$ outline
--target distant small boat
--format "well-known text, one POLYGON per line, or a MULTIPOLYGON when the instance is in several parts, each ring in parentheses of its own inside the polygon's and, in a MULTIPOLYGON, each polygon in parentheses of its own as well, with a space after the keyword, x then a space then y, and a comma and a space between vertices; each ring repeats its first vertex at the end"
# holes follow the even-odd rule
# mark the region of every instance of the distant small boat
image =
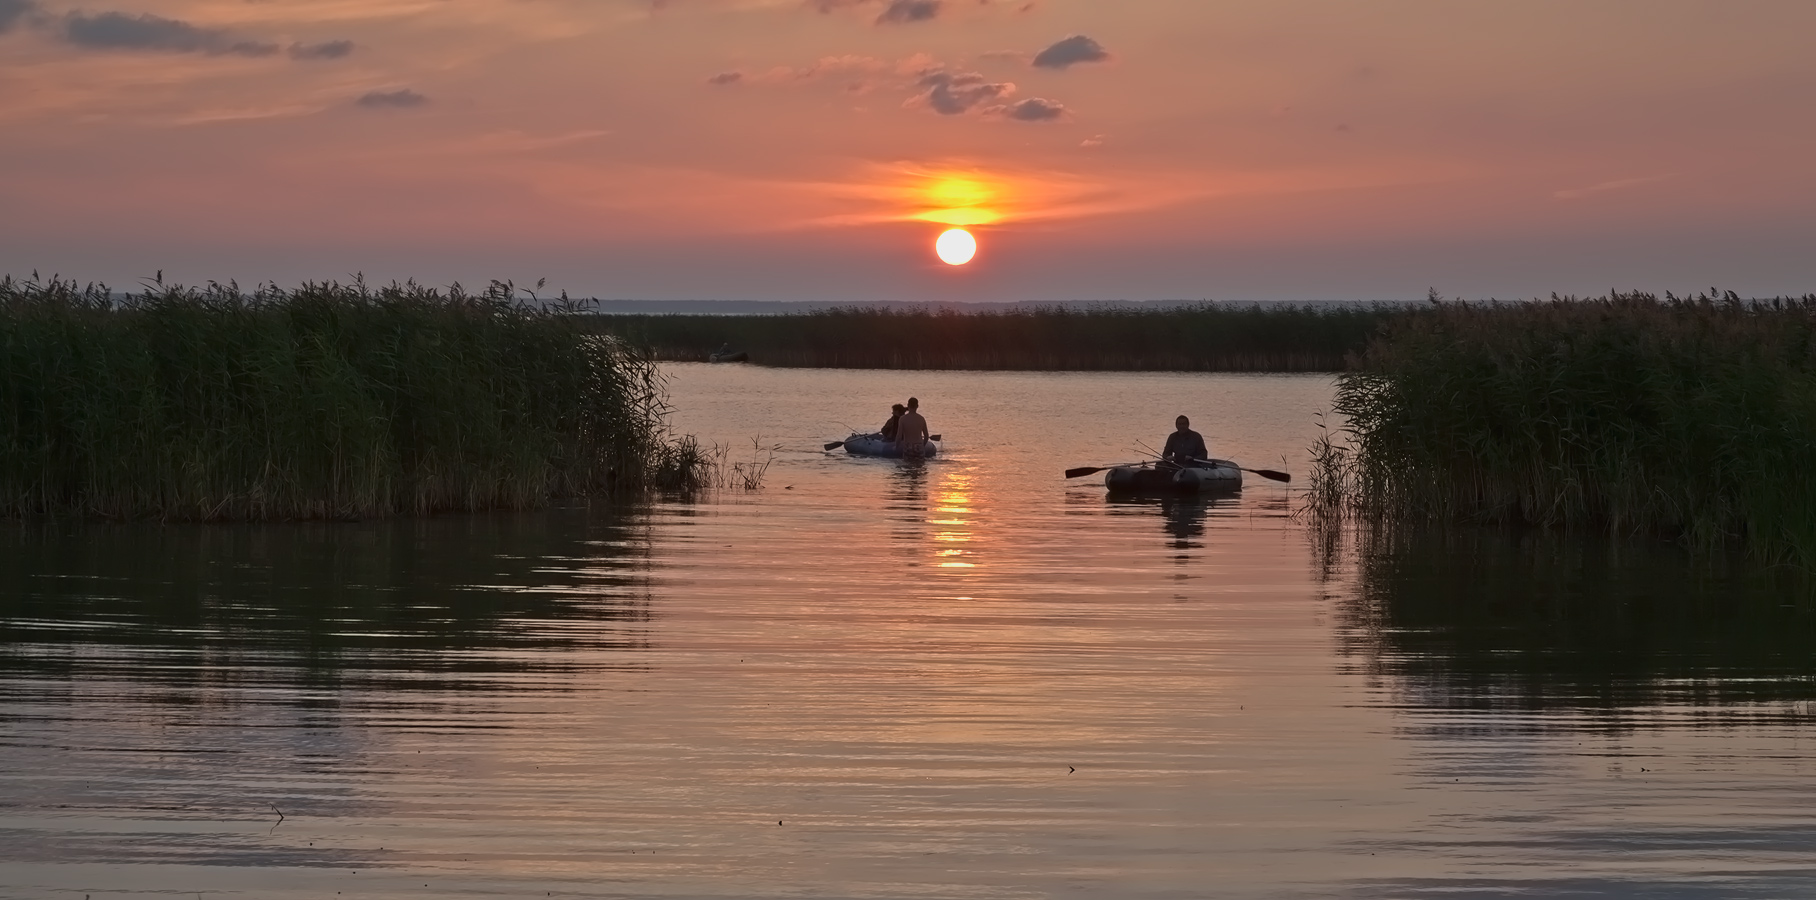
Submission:
POLYGON ((748 360, 748 352, 739 350, 741 351, 721 351, 715 352, 709 355, 709 362, 717 363, 724 362, 743 362, 748 360))
POLYGON ((1161 467, 1148 465, 1113 467, 1105 474, 1105 485, 1110 491, 1119 493, 1186 494, 1240 491, 1242 486, 1242 469, 1227 460, 1210 460, 1211 465, 1186 468, 1161 467))
MULTIPOLYGON (((859 456, 891 458, 901 458, 904 454, 895 441, 886 439, 879 433, 862 435, 854 434, 842 443, 849 454, 859 456)), ((923 441, 920 457, 931 458, 938 454, 938 446, 933 440, 923 441)))

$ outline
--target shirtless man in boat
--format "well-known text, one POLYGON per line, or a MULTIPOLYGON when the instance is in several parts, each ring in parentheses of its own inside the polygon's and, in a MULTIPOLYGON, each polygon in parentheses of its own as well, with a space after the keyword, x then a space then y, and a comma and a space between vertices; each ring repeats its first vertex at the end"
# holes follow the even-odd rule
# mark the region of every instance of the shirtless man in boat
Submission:
POLYGON ((1161 455, 1163 463, 1182 468, 1198 467, 1200 460, 1208 459, 1208 452, 1202 436, 1189 428, 1189 420, 1184 414, 1176 418, 1176 431, 1168 435, 1161 455))
POLYGON ((929 433, 927 423, 918 411, 918 398, 910 397, 907 402, 906 410, 899 419, 895 438, 904 458, 921 458, 929 433))

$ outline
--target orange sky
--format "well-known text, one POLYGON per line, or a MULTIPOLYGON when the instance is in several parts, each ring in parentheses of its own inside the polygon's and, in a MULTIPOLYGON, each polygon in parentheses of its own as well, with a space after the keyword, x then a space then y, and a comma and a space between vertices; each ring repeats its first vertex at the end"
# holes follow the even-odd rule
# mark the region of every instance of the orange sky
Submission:
POLYGON ((0 0, 0 272, 58 271, 126 286, 158 269, 175 279, 415 278, 432 283, 513 278, 611 298, 848 300, 1411 299, 1431 288, 1466 297, 1720 286, 1754 294, 1816 291, 1816 56, 1816 2, 1584 2, 1216 2, 1212 0, 446 0, 0 0), (946 223, 977 224, 978 261, 957 271, 935 261, 931 242, 946 223))

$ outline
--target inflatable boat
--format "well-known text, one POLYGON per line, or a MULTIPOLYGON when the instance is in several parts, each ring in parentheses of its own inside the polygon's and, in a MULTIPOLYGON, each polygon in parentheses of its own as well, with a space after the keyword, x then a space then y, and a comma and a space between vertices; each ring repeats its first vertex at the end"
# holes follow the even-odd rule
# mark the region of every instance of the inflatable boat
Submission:
POLYGON ((1187 468, 1178 468, 1147 465, 1113 467, 1105 475, 1105 485, 1110 491, 1119 493, 1186 494, 1239 491, 1242 486, 1242 470, 1233 463, 1225 460, 1209 460, 1210 464, 1187 468))
MULTIPOLYGON (((895 441, 884 439, 879 432, 865 435, 854 434, 842 443, 848 454, 859 456, 893 458, 900 458, 904 455, 895 441)), ((938 452, 938 446, 933 440, 923 441, 920 456, 924 458, 934 458, 938 452)))

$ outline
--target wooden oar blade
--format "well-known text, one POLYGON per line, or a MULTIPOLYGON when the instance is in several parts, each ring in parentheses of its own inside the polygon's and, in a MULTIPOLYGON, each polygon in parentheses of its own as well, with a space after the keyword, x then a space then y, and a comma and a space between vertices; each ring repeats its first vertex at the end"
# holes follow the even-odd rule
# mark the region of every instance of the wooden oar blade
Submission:
POLYGON ((942 436, 937 434, 927 436, 928 440, 937 442, 942 440, 942 436))
POLYGON ((1092 474, 1098 472, 1103 471, 1104 467, 1080 467, 1065 470, 1065 477, 1068 479, 1092 474))
POLYGON ((840 447, 846 442, 843 441, 835 441, 824 445, 824 450, 830 451, 840 447))
POLYGON ((1273 470, 1246 470, 1265 478, 1281 482, 1290 482, 1291 478, 1290 474, 1285 473, 1273 470))

